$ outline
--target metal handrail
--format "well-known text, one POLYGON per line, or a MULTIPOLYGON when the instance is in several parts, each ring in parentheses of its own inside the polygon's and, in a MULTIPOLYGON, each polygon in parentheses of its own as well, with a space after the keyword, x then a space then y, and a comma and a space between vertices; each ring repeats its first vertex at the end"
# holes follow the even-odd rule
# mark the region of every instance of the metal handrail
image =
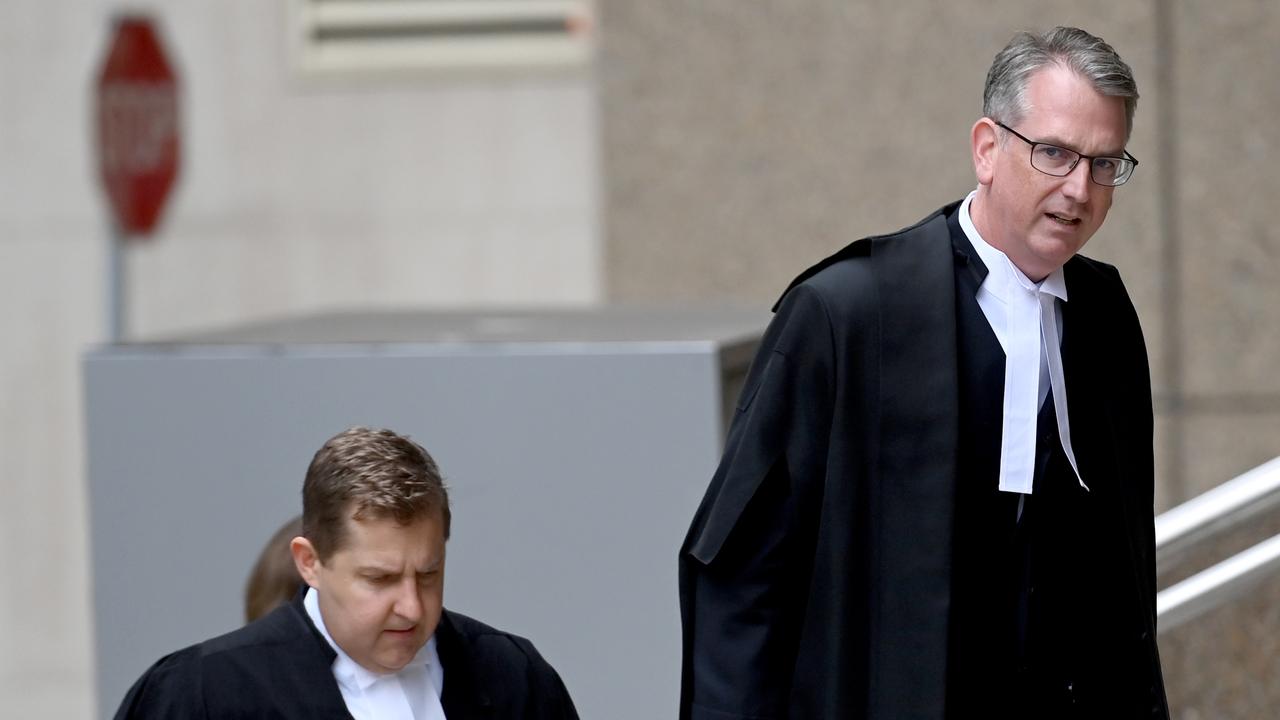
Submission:
POLYGON ((1239 526, 1251 518, 1280 506, 1280 456, 1177 506, 1155 518, 1156 565, 1162 566, 1179 558, 1188 549, 1204 539, 1239 526))
POLYGON ((1167 632, 1241 595, 1280 569, 1280 535, 1276 535, 1216 565, 1157 593, 1157 624, 1160 632, 1167 632))
MULTIPOLYGON (((1177 560, 1195 545, 1223 532, 1237 528, 1252 518, 1280 506, 1280 456, 1160 515, 1155 521, 1157 565, 1161 567, 1177 560)), ((1279 534, 1157 593, 1157 624, 1162 633, 1177 627, 1237 597, 1280 570, 1280 536, 1279 534)))

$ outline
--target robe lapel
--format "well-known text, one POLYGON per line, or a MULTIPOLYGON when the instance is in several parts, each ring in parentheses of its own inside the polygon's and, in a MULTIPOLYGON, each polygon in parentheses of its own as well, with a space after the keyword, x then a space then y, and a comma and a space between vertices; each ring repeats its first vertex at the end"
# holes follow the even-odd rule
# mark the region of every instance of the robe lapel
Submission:
POLYGON ((1100 360, 1106 357, 1106 349, 1099 340, 1106 336, 1106 319, 1093 312, 1087 278, 1069 263, 1065 268, 1068 301, 1058 304, 1062 317, 1062 341, 1061 350, 1073 449, 1083 478, 1091 491, 1101 491, 1108 501, 1116 501, 1114 483, 1116 461, 1111 424, 1113 414, 1108 408, 1108 399, 1103 391, 1105 368, 1099 366, 1100 360), (1095 482, 1104 486, 1095 489, 1095 482))
MULTIPOLYGON (((1068 301, 1059 305, 1063 315, 1062 356, 1073 448, 1082 477, 1090 489, 1090 496, 1100 509, 1101 524, 1082 530, 1112 538, 1130 538, 1129 528, 1139 525, 1136 509, 1130 507, 1122 485, 1127 480, 1120 476, 1120 455, 1123 449, 1118 446, 1116 423, 1123 417, 1109 393, 1106 339, 1109 335, 1107 314, 1092 303, 1094 290, 1088 283, 1089 276, 1068 263, 1066 270, 1068 301)), ((1126 574, 1135 578, 1140 577, 1136 548, 1128 546, 1126 556, 1126 574)))
POLYGON ((940 214, 903 235, 873 241, 871 256, 879 290, 880 372, 880 403, 877 486, 872 491, 876 528, 872 550, 878 583, 873 606, 870 697, 875 699, 874 717, 912 717, 944 706, 950 590, 954 489, 957 461, 959 410, 953 250, 945 215, 940 214))
POLYGON ((444 685, 441 695, 441 704, 447 718, 488 718, 494 716, 491 698, 481 690, 474 655, 469 645, 469 640, 455 628, 449 614, 445 610, 436 629, 437 650, 444 673, 444 685))

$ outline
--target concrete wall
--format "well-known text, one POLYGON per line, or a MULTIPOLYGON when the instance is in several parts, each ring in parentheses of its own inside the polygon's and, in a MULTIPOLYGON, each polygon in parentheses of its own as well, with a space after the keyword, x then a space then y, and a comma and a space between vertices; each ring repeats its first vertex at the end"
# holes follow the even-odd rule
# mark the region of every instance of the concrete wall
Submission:
POLYGON ((1170 705, 1179 720, 1251 720, 1273 716, 1280 699, 1280 686, 1274 681, 1280 674, 1280 608, 1280 577, 1273 576, 1243 595, 1161 636, 1160 647, 1170 705))
MULTIPOLYGON (((328 307, 590 304, 601 296, 596 111, 590 72, 415 75, 342 82, 303 82, 288 64, 285 0, 172 0, 152 4, 183 79, 183 167, 155 241, 129 249, 127 260, 131 337, 144 337, 328 307)), ((87 345, 105 340, 106 215, 92 154, 91 87, 106 49, 109 17, 118 4, 101 0, 12 0, 0 6, 0 338, 0 578, 0 717, 80 718, 93 716, 80 354, 87 345)))

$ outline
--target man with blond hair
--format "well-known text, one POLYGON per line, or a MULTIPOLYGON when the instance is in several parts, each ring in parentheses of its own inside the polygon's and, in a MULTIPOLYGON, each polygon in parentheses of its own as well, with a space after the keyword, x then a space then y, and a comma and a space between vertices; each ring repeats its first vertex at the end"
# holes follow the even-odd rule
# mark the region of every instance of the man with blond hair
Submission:
POLYGON ((290 603, 241 629, 163 657, 128 691, 116 718, 217 718, 250 717, 430 720, 485 718, 577 720, 575 708, 560 678, 529 641, 443 608, 446 545, 452 520, 448 496, 436 463, 420 445, 392 431, 355 427, 334 436, 313 456, 303 487, 302 534, 290 542, 293 560, 307 588, 290 603))

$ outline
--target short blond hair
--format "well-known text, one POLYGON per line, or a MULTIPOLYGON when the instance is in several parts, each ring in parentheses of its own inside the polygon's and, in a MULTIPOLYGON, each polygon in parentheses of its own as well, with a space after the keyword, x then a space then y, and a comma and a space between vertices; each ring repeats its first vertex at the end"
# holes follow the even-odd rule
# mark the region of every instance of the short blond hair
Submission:
POLYGON ((357 520, 390 518, 401 525, 407 525, 437 511, 441 513, 445 539, 449 537, 451 518, 447 489, 436 463, 425 449, 407 437, 386 429, 352 427, 330 438, 315 454, 308 469, 303 488, 302 534, 310 541, 319 559, 324 563, 345 541, 347 516, 357 520))

